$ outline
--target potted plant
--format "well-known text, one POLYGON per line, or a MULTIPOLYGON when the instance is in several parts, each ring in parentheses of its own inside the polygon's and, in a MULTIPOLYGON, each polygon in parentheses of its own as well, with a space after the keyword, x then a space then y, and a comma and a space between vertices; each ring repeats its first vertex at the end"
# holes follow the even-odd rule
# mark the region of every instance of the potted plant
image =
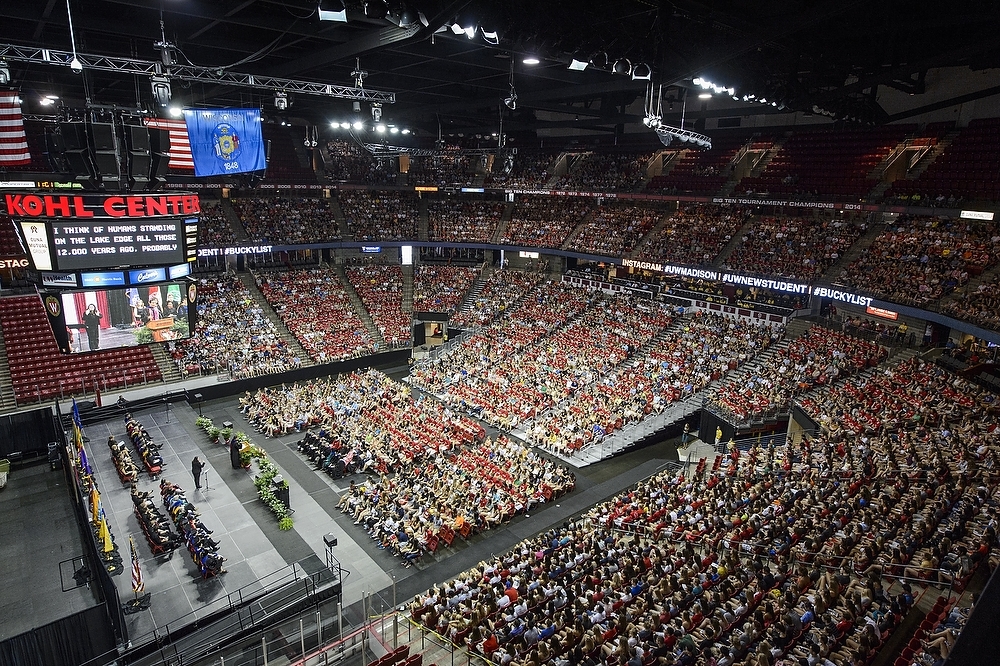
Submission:
POLYGON ((221 433, 221 429, 214 425, 210 425, 210 426, 206 428, 206 432, 211 442, 217 442, 221 433))
POLYGON ((212 419, 208 417, 201 416, 196 419, 195 424, 199 427, 207 432, 209 427, 213 425, 212 419))

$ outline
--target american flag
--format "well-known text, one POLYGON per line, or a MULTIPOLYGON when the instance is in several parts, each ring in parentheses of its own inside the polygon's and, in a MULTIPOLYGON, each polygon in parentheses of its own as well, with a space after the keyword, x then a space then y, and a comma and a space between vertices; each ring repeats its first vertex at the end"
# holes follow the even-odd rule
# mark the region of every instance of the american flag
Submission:
POLYGON ((184 120, 153 118, 144 119, 148 128, 168 130, 170 145, 170 158, 168 164, 169 169, 194 170, 194 164, 186 124, 184 120))
POLYGON ((8 90, 0 90, 0 166, 8 166, 27 165, 32 161, 28 148, 20 106, 20 100, 16 91, 8 90))
POLYGON ((132 564, 132 588, 134 593, 138 594, 144 591, 144 583, 140 566, 135 547, 134 540, 130 534, 129 540, 132 564))

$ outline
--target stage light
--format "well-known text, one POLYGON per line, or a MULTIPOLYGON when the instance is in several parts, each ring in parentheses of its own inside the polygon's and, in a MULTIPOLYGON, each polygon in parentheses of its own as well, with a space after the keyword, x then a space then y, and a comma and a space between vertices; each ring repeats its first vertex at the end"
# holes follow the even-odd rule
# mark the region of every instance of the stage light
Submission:
POLYGON ((5 85, 9 83, 11 78, 10 73, 9 67, 6 61, 0 60, 0 85, 5 85))
POLYGON ((161 76, 153 76, 151 79, 152 94, 157 104, 161 106, 167 106, 171 98, 171 86, 168 78, 161 76))
POLYGON ((399 129, 396 127, 392 127, 388 129, 391 134, 397 134, 399 133, 399 129))
POLYGON ((626 58, 622 58, 615 61, 613 67, 613 71, 615 74, 628 75, 631 73, 632 66, 630 61, 626 58))
POLYGON ((651 69, 647 63, 638 63, 632 70, 631 76, 633 80, 651 80, 651 69))
POLYGON ((318 6, 318 16, 320 21, 326 21, 347 22, 346 8, 345 3, 341 0, 322 0, 318 6))
POLYGON ((516 92, 512 90, 509 96, 504 99, 504 103, 508 108, 512 110, 516 110, 517 102, 517 96, 516 92))
POLYGON ((589 65, 589 63, 585 61, 578 60, 574 57, 569 65, 567 69, 575 71, 582 71, 586 70, 589 65))
POLYGON ((607 53, 602 51, 598 51, 590 59, 590 65, 599 69, 607 69, 609 64, 609 59, 607 53))
POLYGON ((39 103, 44 106, 48 106, 53 104, 54 100, 47 98, 42 98, 39 103))
POLYGON ((457 21, 451 24, 450 28, 453 34, 457 35, 464 34, 465 30, 457 21))
POLYGON ((280 91, 275 93, 274 100, 274 104, 275 108, 279 111, 286 111, 289 105, 289 101, 286 93, 280 91))
POLYGON ((698 96, 699 99, 711 99, 713 94, 705 92, 707 93, 700 93, 698 96))
POLYGON ((339 125, 340 128, 345 129, 349 129, 352 127, 351 123, 344 121, 346 122, 341 122, 339 125))
POLYGON ((537 65, 541 62, 537 57, 533 56, 527 56, 522 60, 523 64, 530 65, 537 65))
POLYGON ((407 135, 411 133, 412 132, 408 129, 405 129, 405 128, 400 132, 404 135, 407 135))
POLYGON ((485 42, 491 45, 498 45, 500 40, 498 31, 494 30, 489 30, 485 28, 482 28, 481 31, 485 42))
POLYGON ((181 107, 175 105, 168 108, 168 113, 173 117, 180 117, 183 115, 183 111, 181 107))
POLYGON ((70 63, 70 67, 73 72, 77 73, 81 73, 83 70, 83 66, 80 60, 75 56, 74 56, 70 63))
POLYGON ((352 126, 354 130, 362 130, 364 126, 362 122, 360 121, 355 121, 352 126))
POLYGON ((375 127, 376 132, 381 133, 385 133, 386 129, 385 125, 380 124, 375 127))

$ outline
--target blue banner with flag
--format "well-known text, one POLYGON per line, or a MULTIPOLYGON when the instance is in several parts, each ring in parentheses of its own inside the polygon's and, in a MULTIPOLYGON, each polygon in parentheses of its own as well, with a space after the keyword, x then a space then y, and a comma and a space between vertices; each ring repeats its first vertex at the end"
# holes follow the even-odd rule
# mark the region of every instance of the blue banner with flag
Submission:
POLYGON ((184 113, 196 176, 200 177, 259 171, 266 169, 266 161, 262 131, 262 121, 259 109, 228 108, 224 109, 185 109, 184 113))

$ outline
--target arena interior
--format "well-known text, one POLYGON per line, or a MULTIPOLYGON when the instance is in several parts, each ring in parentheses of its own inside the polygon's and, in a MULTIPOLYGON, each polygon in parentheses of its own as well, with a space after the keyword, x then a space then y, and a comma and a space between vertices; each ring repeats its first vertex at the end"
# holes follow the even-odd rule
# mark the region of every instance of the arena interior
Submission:
POLYGON ((52 0, 0 4, 0 631, 0 666, 212 665, 478 666, 959 666, 998 663, 998 547, 1000 387, 1000 8, 994 3, 651 2, 424 0, 52 0), (205 140, 193 122, 214 112, 227 119, 205 140), (220 174, 203 172, 205 150, 223 163, 220 174))

